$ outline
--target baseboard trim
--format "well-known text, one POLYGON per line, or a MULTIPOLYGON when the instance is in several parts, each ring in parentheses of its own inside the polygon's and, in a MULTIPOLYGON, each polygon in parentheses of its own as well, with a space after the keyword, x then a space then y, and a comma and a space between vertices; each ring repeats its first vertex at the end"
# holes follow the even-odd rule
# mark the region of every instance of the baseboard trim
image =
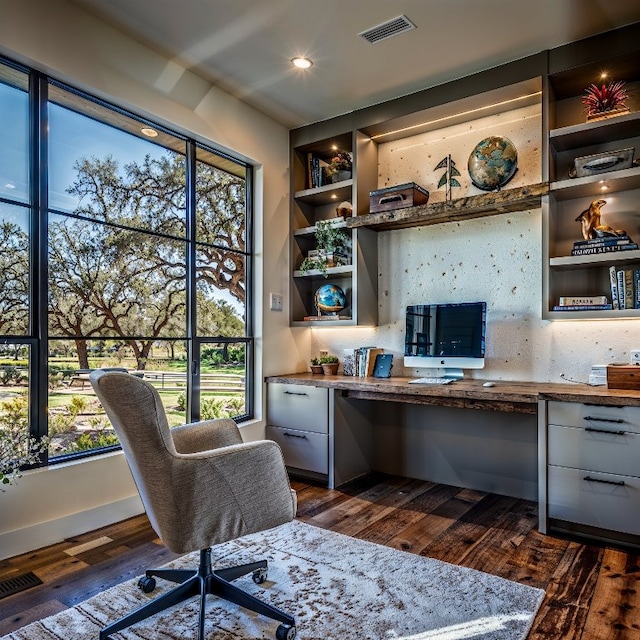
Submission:
POLYGON ((0 534, 0 560, 36 550, 43 547, 58 543, 67 538, 74 536, 144 513, 144 508, 138 494, 110 503, 23 528, 0 534))

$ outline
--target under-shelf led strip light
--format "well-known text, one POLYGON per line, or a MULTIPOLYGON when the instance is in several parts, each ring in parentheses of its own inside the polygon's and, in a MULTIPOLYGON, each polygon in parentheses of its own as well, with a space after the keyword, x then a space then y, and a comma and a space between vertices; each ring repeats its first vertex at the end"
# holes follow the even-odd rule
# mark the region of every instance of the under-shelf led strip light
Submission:
POLYGON ((421 123, 409 126, 391 131, 371 136, 372 141, 383 137, 405 132, 453 119, 463 116, 466 116, 497 107, 506 105, 521 101, 542 95, 541 91, 540 91, 498 102, 490 105, 486 105, 458 113, 445 116, 421 123))

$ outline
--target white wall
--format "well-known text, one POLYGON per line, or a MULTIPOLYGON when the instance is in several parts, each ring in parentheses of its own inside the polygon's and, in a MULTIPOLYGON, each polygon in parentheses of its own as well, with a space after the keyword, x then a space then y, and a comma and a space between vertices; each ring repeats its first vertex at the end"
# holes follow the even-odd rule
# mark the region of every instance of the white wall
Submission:
MULTIPOLYGON (((97 20, 65 0, 2 0, 3 18, 0 22, 0 52, 118 104, 241 155, 256 166, 256 267, 255 290, 258 311, 256 321, 257 351, 257 421, 242 428, 245 439, 263 437, 263 380, 264 375, 299 369, 307 359, 308 340, 303 333, 298 341, 288 326, 288 308, 281 313, 268 311, 264 301, 271 290, 280 293, 288 301, 288 133, 285 128, 200 78, 97 20), (265 274, 270 288, 264 286, 265 274)), ((0 558, 18 554, 127 517, 141 510, 136 491, 122 455, 118 453, 83 462, 26 473, 17 485, 0 494, 0 558)))

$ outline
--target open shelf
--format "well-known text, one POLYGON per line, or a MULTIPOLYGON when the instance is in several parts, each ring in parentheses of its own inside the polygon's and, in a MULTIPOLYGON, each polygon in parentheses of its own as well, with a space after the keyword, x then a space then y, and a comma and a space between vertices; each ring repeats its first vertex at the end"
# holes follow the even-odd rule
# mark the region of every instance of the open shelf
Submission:
POLYGON ((602 196, 601 187, 603 182, 607 185, 609 191, 623 191, 640 188, 640 165, 628 169, 606 172, 596 175, 558 181, 550 183, 550 190, 557 201, 569 200, 588 196, 597 197, 602 196))
POLYGON ((346 225, 351 228, 364 227, 378 231, 416 227, 520 211, 541 207, 541 198, 549 192, 549 183, 538 183, 531 185, 460 198, 450 201, 356 216, 347 220, 346 225))
POLYGON ((550 144, 558 151, 565 151, 583 147, 604 144, 612 140, 630 138, 636 136, 640 123, 640 112, 634 112, 593 122, 581 123, 552 130, 549 133, 550 144))
POLYGON ((353 183, 353 179, 348 180, 313 188, 295 192, 294 197, 297 201, 316 207, 326 205, 344 200, 350 200, 353 183))
POLYGON ((581 268, 600 267, 603 263, 610 264, 615 264, 633 261, 640 261, 640 250, 623 250, 593 255, 577 256, 566 256, 550 258, 549 263, 551 267, 581 268))

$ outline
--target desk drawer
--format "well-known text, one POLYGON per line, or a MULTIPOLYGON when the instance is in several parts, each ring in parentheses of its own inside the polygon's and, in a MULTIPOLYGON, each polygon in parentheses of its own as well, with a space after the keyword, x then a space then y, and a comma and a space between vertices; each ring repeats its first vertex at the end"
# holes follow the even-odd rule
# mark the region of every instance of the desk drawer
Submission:
POLYGON ((280 445, 287 466, 323 474, 328 474, 328 435, 277 427, 267 424, 266 431, 267 438, 275 441, 280 445))
POLYGON ((632 406, 612 406, 592 405, 579 403, 550 401, 548 405, 548 423, 565 426, 585 427, 589 426, 597 428, 620 429, 640 433, 640 407, 632 406))
POLYGON ((291 384, 272 383, 268 385, 267 412, 267 420, 269 424, 292 429, 328 434, 329 428, 328 388, 291 384))
POLYGON ((636 535, 640 534, 640 479, 627 476, 586 471, 559 467, 548 466, 548 517, 636 535))
POLYGON ((610 426, 571 427, 548 425, 548 462, 552 465, 632 476, 640 476, 640 434, 627 431, 623 428, 618 429, 618 425, 610 426))

